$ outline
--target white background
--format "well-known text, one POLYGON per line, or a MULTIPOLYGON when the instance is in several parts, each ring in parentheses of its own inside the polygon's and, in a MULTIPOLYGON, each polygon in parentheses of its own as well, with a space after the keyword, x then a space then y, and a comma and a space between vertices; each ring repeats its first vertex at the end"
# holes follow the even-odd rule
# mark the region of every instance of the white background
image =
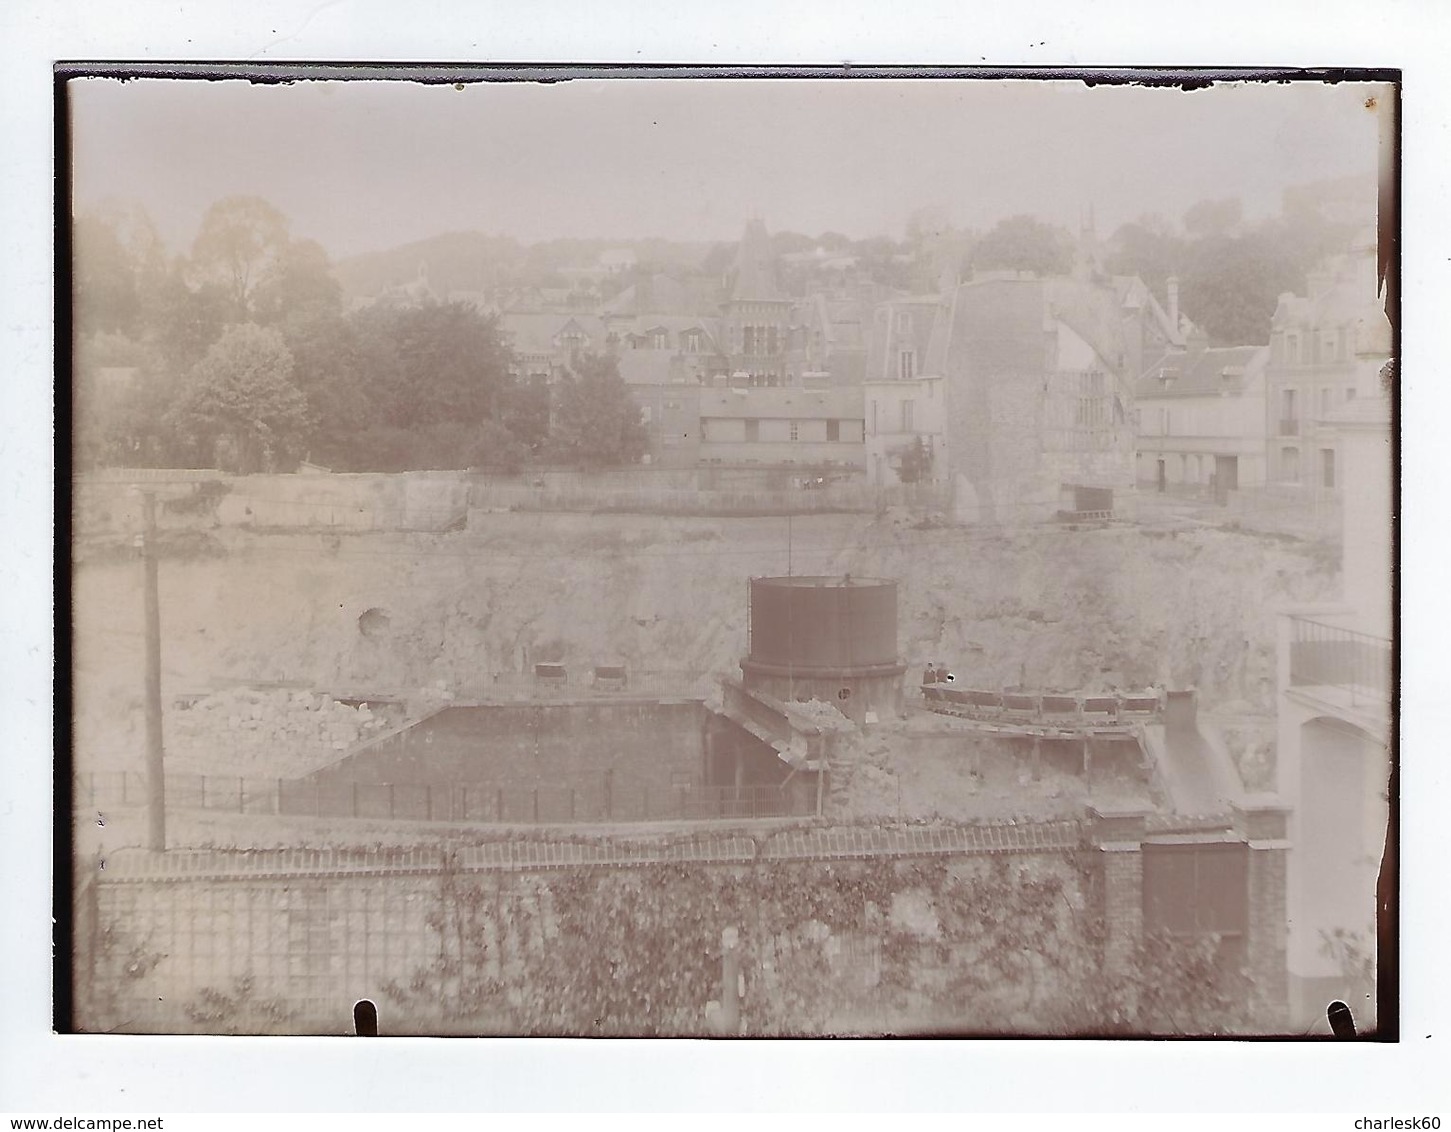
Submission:
POLYGON ((1446 665, 1447 589, 1440 560, 1446 504, 1446 363, 1448 108, 1443 58, 1451 25, 1439 0, 1227 2, 896 3, 640 3, 607 11, 597 4, 342 0, 313 4, 260 0, 217 9, 189 3, 11 0, 0 13, 0 524, 0 1006, 0 1113, 604 1109, 787 1109, 1029 1111, 1311 1111, 1402 1116, 1449 1109, 1445 959, 1451 952, 1445 892, 1448 712, 1434 676, 1446 665), (1403 655, 1402 1044, 1395 1046, 1288 1043, 794 1042, 689 1043, 299 1040, 57 1037, 50 1033, 53 418, 52 65, 57 59, 273 61, 478 61, 1026 64, 1030 65, 1387 66, 1404 68, 1403 655))

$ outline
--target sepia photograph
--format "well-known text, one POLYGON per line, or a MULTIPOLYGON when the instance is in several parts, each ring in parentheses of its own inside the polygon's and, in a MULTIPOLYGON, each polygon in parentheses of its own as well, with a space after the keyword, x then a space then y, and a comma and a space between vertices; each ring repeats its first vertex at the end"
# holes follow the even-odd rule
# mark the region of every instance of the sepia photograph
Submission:
POLYGON ((1396 1034, 1396 578, 1399 98, 1395 72, 1245 74, 759 71, 313 67, 124 69, 59 69, 58 344, 63 493, 60 625, 70 680, 58 706, 59 1032, 89 1034, 681 1037, 1395 1038, 1396 1034))

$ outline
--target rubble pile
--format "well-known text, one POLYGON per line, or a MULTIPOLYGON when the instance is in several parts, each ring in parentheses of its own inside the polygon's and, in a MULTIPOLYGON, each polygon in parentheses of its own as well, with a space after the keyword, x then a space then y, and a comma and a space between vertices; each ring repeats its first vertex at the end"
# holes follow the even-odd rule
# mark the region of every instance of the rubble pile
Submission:
POLYGON ((213 693, 167 713, 166 742, 168 765, 179 772, 272 776, 288 776, 307 772, 329 762, 354 745, 381 733, 390 723, 388 716, 364 703, 356 708, 325 695, 303 691, 240 689, 213 693))
POLYGON ((792 712, 811 718, 811 722, 822 729, 846 732, 856 730, 856 725, 841 712, 835 704, 817 699, 804 701, 793 701, 789 706, 792 712))

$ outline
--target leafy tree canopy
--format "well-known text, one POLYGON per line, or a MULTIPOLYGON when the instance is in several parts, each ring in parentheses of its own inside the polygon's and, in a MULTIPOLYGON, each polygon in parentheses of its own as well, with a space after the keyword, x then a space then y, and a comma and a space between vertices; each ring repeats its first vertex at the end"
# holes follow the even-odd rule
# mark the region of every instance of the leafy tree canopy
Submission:
POLYGON ((971 254, 972 266, 984 270, 1013 270, 1030 272, 1043 276, 1060 275, 1069 272, 1073 259, 1073 246, 1069 234, 1061 228, 1044 223, 1029 215, 1017 215, 1000 221, 979 240, 971 254))
POLYGON ((241 323, 226 329, 196 366, 167 419, 185 445, 202 461, 212 460, 224 470, 243 474, 275 468, 296 461, 310 424, 307 399, 292 381, 293 360, 279 331, 241 323))
POLYGON ((1191 235, 1196 237, 1228 235, 1239 227, 1243 219, 1243 205, 1239 197, 1198 201, 1186 211, 1183 220, 1184 229, 1191 235))
POLYGON ((588 467, 636 462, 646 450, 647 438, 640 411, 619 373, 617 361, 611 356, 587 354, 576 359, 572 372, 558 387, 551 444, 560 457, 588 467))
POLYGON ((223 287, 237 322, 251 319, 254 292, 269 270, 275 269, 288 244, 289 223, 284 215, 268 202, 257 196, 233 196, 218 201, 208 209, 192 249, 192 266, 200 280, 214 282, 223 287))
POLYGON ((255 289, 253 305, 256 320, 263 325, 296 324, 340 315, 342 310, 342 290, 332 272, 330 260, 321 245, 311 240, 293 240, 282 247, 255 289))

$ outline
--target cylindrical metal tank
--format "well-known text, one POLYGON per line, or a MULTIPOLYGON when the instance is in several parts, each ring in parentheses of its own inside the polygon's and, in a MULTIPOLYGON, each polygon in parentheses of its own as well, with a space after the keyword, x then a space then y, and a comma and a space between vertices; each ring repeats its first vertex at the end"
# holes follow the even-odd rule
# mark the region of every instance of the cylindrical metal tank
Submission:
POLYGON ((887 579, 822 576, 753 578, 750 582, 749 660, 753 665, 773 668, 850 674, 897 664, 897 583, 887 579))

